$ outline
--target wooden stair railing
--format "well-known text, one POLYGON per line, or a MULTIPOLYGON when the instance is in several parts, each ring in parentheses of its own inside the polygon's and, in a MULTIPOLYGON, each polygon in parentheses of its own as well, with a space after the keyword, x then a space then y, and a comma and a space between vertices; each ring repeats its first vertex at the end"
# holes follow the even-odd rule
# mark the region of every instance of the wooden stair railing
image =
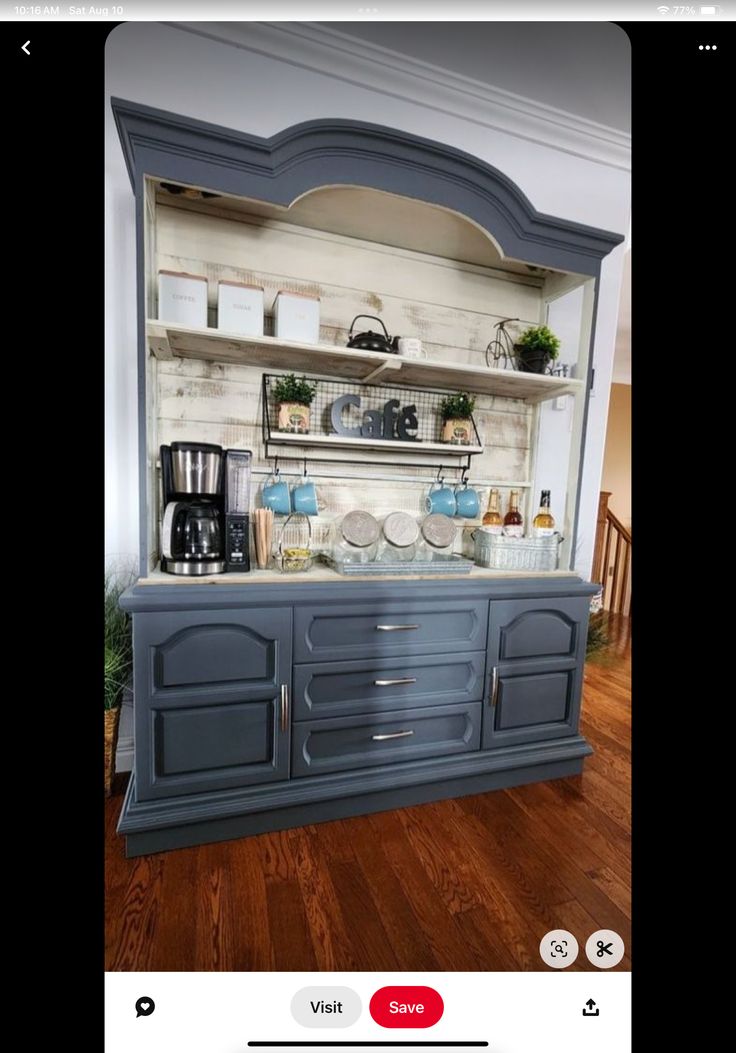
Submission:
POLYGON ((603 605, 608 611, 631 615, 631 597, 627 593, 630 570, 632 534, 608 507, 610 492, 601 492, 594 554, 592 581, 603 583, 603 605))
POLYGON ((601 491, 599 495, 599 503, 592 570, 591 580, 596 583, 604 583, 603 574, 603 553, 605 537, 607 530, 607 519, 608 503, 612 492, 601 491))

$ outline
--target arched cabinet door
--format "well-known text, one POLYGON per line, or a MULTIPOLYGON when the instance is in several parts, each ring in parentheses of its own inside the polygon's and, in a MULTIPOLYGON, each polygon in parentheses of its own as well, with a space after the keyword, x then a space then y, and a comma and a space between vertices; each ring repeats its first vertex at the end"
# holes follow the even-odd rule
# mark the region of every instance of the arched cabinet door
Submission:
POLYGON ((489 614, 487 695, 483 714, 482 749, 560 738, 577 733, 590 599, 584 596, 553 599, 491 601, 489 614))
POLYGON ((291 608, 209 611, 178 611, 135 615, 135 663, 136 797, 142 800, 269 782, 289 778, 289 722, 286 710, 291 687, 291 608))

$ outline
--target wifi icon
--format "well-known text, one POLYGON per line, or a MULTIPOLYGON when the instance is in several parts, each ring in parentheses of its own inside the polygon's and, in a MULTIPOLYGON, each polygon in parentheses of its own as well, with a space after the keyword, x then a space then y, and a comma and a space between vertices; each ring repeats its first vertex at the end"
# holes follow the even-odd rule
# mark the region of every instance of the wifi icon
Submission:
POLYGON ((657 8, 658 12, 662 15, 669 13, 670 9, 668 6, 660 6, 658 7, 657 8))

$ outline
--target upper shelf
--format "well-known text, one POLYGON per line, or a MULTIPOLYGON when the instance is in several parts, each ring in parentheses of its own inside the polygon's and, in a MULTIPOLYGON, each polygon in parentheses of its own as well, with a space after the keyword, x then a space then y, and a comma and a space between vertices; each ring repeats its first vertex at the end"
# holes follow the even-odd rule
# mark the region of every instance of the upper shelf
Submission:
POLYGON ((529 404, 583 391, 583 381, 573 379, 443 362, 409 359, 396 355, 322 344, 297 343, 266 336, 250 337, 214 329, 195 329, 169 322, 148 320, 147 335, 152 353, 160 359, 187 358, 314 373, 363 382, 389 382, 394 385, 455 391, 459 390, 525 400, 529 404))

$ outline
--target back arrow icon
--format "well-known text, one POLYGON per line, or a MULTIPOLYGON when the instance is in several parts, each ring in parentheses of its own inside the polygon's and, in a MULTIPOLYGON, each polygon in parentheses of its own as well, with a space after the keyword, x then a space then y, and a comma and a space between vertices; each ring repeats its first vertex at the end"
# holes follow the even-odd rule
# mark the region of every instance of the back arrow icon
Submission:
POLYGON ((22 50, 28 55, 30 56, 30 52, 28 49, 28 45, 30 44, 30 40, 27 40, 20 50, 22 50))

